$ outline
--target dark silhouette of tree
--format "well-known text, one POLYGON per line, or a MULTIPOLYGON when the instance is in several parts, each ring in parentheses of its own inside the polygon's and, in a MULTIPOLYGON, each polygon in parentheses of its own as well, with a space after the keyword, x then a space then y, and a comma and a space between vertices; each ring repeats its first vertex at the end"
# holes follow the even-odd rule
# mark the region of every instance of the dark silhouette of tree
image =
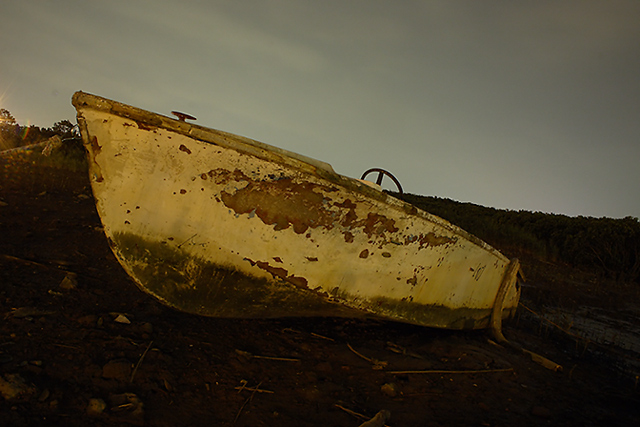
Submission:
POLYGON ((53 134, 58 135, 63 139, 72 138, 78 136, 75 125, 68 120, 63 120, 55 123, 50 130, 53 134))
POLYGON ((35 125, 25 126, 19 125, 13 115, 7 109, 0 109, 0 150, 4 150, 39 143, 57 134, 61 139, 78 138, 79 134, 75 125, 68 120, 57 121, 51 128, 41 128, 35 125))
POLYGON ((20 128, 15 119, 7 109, 0 109, 0 150, 4 150, 16 147, 20 145, 20 128))

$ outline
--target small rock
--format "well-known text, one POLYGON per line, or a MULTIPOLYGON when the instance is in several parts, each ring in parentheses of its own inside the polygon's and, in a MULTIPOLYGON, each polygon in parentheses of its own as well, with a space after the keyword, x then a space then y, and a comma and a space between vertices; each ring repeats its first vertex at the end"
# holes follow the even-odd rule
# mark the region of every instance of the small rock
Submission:
POLYGON ((50 393, 49 389, 44 389, 38 398, 39 403, 40 402, 43 402, 47 400, 49 398, 50 394, 50 393))
POLYGON ((106 409, 107 405, 103 399, 95 398, 91 398, 87 406, 86 412, 88 416, 95 417, 100 415, 106 409))
POLYGON ((6 374, 4 377, 0 376, 0 394, 6 401, 17 400, 26 400, 38 390, 35 387, 27 384, 25 380, 18 374, 6 374))
POLYGON ((116 318, 114 320, 115 322, 123 324, 130 324, 131 322, 127 317, 121 314, 118 314, 116 318))
POLYGON ((69 272, 62 281, 59 286, 62 289, 67 290, 71 290, 76 288, 77 286, 77 275, 74 273, 69 272))
POLYGON ((391 415, 390 411, 386 410, 381 410, 370 420, 363 423, 358 427, 383 427, 388 419, 389 419, 391 415))
POLYGON ((109 397, 111 407, 110 411, 113 412, 116 417, 126 421, 127 423, 144 424, 144 406, 141 400, 133 393, 124 393, 122 394, 116 394, 109 397))
POLYGON ((172 392, 173 391, 173 387, 171 385, 167 380, 168 379, 163 378, 163 384, 165 388, 168 392, 172 392))
POLYGON ((386 395, 390 397, 396 397, 398 394, 398 389, 396 384, 394 383, 385 383, 381 388, 381 392, 386 395))

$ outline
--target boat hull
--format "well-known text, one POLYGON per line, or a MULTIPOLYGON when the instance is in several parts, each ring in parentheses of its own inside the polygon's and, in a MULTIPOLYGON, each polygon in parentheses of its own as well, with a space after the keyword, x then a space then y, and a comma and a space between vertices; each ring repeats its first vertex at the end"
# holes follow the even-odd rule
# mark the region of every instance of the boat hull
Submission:
POLYGON ((108 240, 119 262, 142 289, 176 309, 207 316, 244 318, 296 316, 374 316, 427 326, 460 329, 488 328, 496 303, 502 318, 514 313, 520 293, 516 277, 506 278, 511 261, 485 243, 453 225, 353 179, 336 174, 327 164, 238 136, 182 122, 80 92, 73 99, 89 163, 89 172, 97 207, 108 240))

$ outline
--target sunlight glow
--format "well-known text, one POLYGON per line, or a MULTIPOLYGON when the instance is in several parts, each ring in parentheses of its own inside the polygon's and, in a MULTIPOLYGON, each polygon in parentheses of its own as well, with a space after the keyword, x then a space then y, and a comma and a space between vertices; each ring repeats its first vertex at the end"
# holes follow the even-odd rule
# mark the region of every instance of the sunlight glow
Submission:
POLYGON ((4 105, 5 98, 8 98, 7 93, 9 89, 9 87, 8 87, 4 89, 0 95, 0 108, 5 108, 4 105))

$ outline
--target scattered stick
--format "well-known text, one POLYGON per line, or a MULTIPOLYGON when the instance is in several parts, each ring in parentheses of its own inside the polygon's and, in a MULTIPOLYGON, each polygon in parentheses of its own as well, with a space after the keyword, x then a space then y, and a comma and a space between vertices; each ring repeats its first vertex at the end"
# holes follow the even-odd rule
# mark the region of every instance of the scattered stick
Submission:
POLYGON ((356 412, 342 406, 338 404, 335 404, 334 406, 344 411, 353 416, 362 420, 367 420, 367 417, 362 414, 356 412))
POLYGON ((19 318, 34 317, 38 317, 56 314, 56 311, 49 311, 41 310, 37 308, 33 307, 23 307, 19 308, 16 308, 5 314, 4 318, 5 320, 11 317, 21 319, 19 318))
POLYGON ((420 370, 398 371, 385 371, 386 373, 393 374, 467 374, 488 373, 511 372, 513 371, 513 368, 505 368, 503 369, 497 369, 475 370, 420 370))
POLYGON ((311 332, 310 334, 315 337, 330 341, 334 342, 335 340, 329 337, 323 336, 322 335, 311 332))
POLYGON ((20 258, 5 254, 0 254, 0 256, 8 260, 37 266, 47 268, 53 268, 49 265, 43 264, 42 263, 26 259, 20 258))
POLYGON ((235 352, 239 355, 249 358, 261 359, 272 360, 281 361, 294 362, 298 362, 301 360, 299 359, 290 358, 276 357, 266 356, 254 355, 248 352, 236 349, 235 352))
POLYGON ((245 379, 241 380, 241 386, 235 388, 239 390, 238 393, 240 393, 243 389, 244 391, 245 387, 248 383, 245 379))
POLYGON ((366 421, 358 427, 386 427, 385 422, 390 418, 390 412, 387 410, 382 410, 377 413, 374 417, 370 419, 366 416, 344 407, 336 403, 334 406, 361 420, 366 421))
POLYGON ((562 370, 562 366, 542 356, 527 350, 520 346, 507 340, 504 336, 502 330, 502 312, 504 299, 508 289, 516 280, 520 265, 518 260, 514 258, 509 264, 507 270, 504 275, 493 306, 490 323, 490 329, 495 341, 501 344, 507 346, 528 356, 535 362, 546 368, 556 372, 562 370))
POLYGON ((563 369, 562 365, 557 364, 557 363, 550 360, 545 357, 538 354, 522 348, 521 351, 525 354, 529 356, 531 360, 546 368, 555 372, 562 371, 563 369))
POLYGON ((388 365, 388 361, 381 361, 376 359, 370 358, 367 357, 358 352, 348 343, 347 344, 348 348, 355 354, 361 358, 373 364, 373 369, 376 370, 381 370, 388 365))
POLYGON ((29 265, 36 266, 48 269, 52 269, 64 271, 71 273, 65 268, 69 265, 63 261, 56 261, 54 260, 50 261, 46 261, 47 263, 40 262, 22 258, 17 257, 5 254, 0 254, 0 257, 4 258, 7 260, 21 263, 29 265))
POLYGON ((150 349, 152 344, 153 344, 153 341, 150 341, 150 342, 145 350, 141 356, 134 369, 132 372, 130 379, 130 383, 133 383, 133 381, 138 369, 147 353, 150 349))
MULTIPOLYGON (((233 425, 235 425, 240 416, 243 409, 252 399, 256 392, 255 390, 254 390, 251 395, 247 398, 240 408, 234 420, 233 425)), ((263 382, 261 382, 254 388, 257 390, 261 384, 263 382)), ((246 385, 246 380, 245 383, 246 385)))
POLYGON ((371 419, 361 424, 359 427, 385 427, 385 422, 389 419, 391 415, 390 411, 386 410, 381 410, 371 419))
MULTIPOLYGON (((322 339, 328 340, 331 341, 336 341, 333 339, 316 333, 310 332, 309 334, 312 336, 322 339)), ((281 331, 284 332, 291 332, 299 334, 303 334, 304 332, 291 328, 285 328, 281 331)))
POLYGON ((81 349, 79 348, 81 347, 77 347, 63 344, 53 343, 54 346, 62 347, 63 348, 67 348, 77 350, 81 349))
POLYGON ((413 352, 407 351, 407 349, 396 344, 392 342, 389 341, 385 344, 387 345, 387 349, 395 353, 401 354, 405 356, 408 356, 420 359, 424 359, 424 357, 418 354, 413 352))
POLYGON ((257 388, 257 386, 253 388, 251 387, 245 387, 246 383, 241 386, 236 386, 235 389, 240 391, 245 390, 251 391, 255 393, 264 393, 273 394, 276 392, 269 390, 261 389, 257 388))

